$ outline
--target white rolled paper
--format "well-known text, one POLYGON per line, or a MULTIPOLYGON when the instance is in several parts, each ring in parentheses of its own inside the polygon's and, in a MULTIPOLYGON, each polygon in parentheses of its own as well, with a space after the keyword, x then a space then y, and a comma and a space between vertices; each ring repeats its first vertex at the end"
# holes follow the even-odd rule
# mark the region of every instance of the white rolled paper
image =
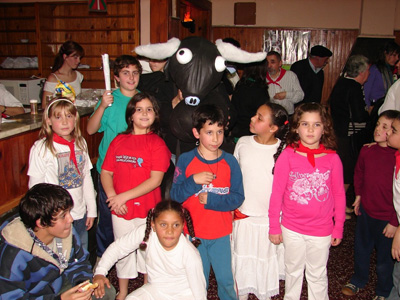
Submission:
MULTIPOLYGON (((103 69, 105 82, 105 89, 107 90, 111 90, 111 82, 110 73, 109 60, 109 56, 106 52, 105 54, 102 54, 103 69)), ((111 105, 112 104, 108 105, 111 106, 111 105)))

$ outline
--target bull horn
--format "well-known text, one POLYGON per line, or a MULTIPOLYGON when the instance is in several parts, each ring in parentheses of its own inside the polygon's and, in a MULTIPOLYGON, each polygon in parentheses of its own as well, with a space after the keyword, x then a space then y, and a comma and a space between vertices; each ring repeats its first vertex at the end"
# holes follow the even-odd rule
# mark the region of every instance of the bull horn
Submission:
POLYGON ((215 41, 218 50, 221 54, 227 61, 239 63, 251 63, 264 60, 266 56, 266 52, 249 53, 229 43, 224 42, 220 39, 219 39, 215 41))
POLYGON ((181 42, 178 38, 172 38, 165 43, 161 43, 142 45, 136 47, 135 50, 136 54, 152 59, 158 60, 162 60, 166 59, 170 57, 177 51, 179 47, 181 42))

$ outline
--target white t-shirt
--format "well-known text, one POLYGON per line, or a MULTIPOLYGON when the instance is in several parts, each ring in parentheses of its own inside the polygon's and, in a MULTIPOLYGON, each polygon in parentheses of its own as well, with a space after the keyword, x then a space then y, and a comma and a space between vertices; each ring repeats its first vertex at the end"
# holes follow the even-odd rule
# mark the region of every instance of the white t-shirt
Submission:
POLYGON ((23 107, 22 103, 16 98, 7 90, 3 84, 0 84, 0 105, 8 107, 23 107))
MULTIPOLYGON (((81 92, 81 84, 83 80, 84 77, 83 76, 80 72, 76 71, 75 71, 77 75, 75 80, 72 82, 66 82, 71 85, 75 92, 75 96, 79 95, 81 92)), ((55 87, 57 86, 58 82, 52 82, 46 81, 44 86, 43 90, 47 92, 53 93, 54 96, 55 94, 55 87)), ((58 79, 58 78, 53 72, 52 74, 58 79)))
POLYGON ((56 152, 54 156, 51 151, 44 145, 45 139, 42 139, 35 142, 30 151, 28 175, 29 177, 29 188, 39 183, 49 183, 62 186, 71 194, 74 204, 71 214, 74 220, 82 219, 87 212, 87 217, 97 217, 95 193, 93 182, 90 171, 92 166, 88 153, 80 149, 75 145, 75 150, 76 158, 80 174, 78 173, 74 164, 70 159, 70 150, 68 146, 53 142, 56 152))
MULTIPOLYGON (((146 299, 165 300, 188 299, 203 300, 207 300, 207 294, 206 287, 201 258, 199 252, 186 237, 182 233, 176 247, 169 251, 165 250, 160 243, 156 234, 151 230, 145 253, 145 260, 149 283, 129 295, 134 297, 136 293, 141 293, 140 289, 145 289, 147 294, 152 294, 146 299)), ((144 237, 146 225, 143 224, 124 236, 118 239, 106 249, 94 273, 95 275, 100 274, 106 276, 109 271, 116 261, 124 257, 138 248, 144 237)))
POLYGON ((274 160, 273 156, 276 152, 280 144, 280 139, 276 144, 270 145, 265 145, 257 143, 254 139, 255 136, 243 136, 238 141, 234 151, 234 155, 238 162, 242 171, 245 199, 243 203, 239 208, 242 213, 248 216, 268 217, 268 213, 270 197, 272 190, 273 177, 272 170, 274 166, 274 160))

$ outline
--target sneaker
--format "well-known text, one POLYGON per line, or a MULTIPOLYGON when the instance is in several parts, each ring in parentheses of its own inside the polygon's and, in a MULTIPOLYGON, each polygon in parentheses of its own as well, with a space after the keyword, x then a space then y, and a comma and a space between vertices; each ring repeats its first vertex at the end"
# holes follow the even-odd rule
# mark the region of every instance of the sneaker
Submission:
POLYGON ((386 298, 382 296, 376 296, 372 299, 375 300, 385 300, 386 298))
POLYGON ((348 283, 347 284, 343 286, 342 291, 343 294, 348 296, 352 296, 356 295, 359 291, 360 289, 356 286, 354 284, 348 283))

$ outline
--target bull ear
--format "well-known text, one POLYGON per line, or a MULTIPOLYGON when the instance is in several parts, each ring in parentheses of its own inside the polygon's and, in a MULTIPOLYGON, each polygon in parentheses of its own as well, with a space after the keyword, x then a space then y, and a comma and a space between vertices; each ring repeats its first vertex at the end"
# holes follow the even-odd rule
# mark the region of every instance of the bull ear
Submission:
POLYGON ((227 61, 241 63, 250 63, 264 60, 266 56, 266 52, 249 53, 229 43, 224 42, 220 39, 216 40, 216 45, 218 50, 221 54, 227 61))
POLYGON ((135 49, 136 54, 152 59, 158 60, 162 60, 166 59, 170 57, 177 51, 179 47, 181 42, 178 38, 172 38, 165 43, 148 44, 146 45, 137 46, 135 49))

